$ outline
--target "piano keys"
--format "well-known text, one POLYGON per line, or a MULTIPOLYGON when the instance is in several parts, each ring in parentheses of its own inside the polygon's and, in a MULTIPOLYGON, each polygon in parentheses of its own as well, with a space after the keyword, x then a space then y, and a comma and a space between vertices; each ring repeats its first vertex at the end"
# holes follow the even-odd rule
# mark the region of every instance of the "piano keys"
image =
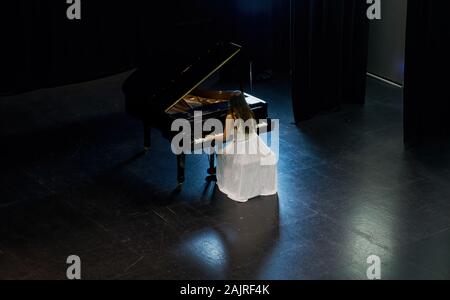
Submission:
MULTIPOLYGON (((161 131, 163 137, 171 141, 179 132, 171 132, 171 124, 178 119, 188 120, 194 128, 194 112, 201 111, 203 123, 212 118, 221 120, 224 124, 229 108, 229 100, 236 91, 218 91, 205 89, 203 85, 241 52, 241 46, 231 43, 219 42, 192 61, 179 58, 169 58, 165 60, 157 58, 148 66, 138 69, 124 82, 123 89, 125 97, 126 112, 142 121, 144 132, 144 150, 149 152, 151 145, 151 128, 161 131)), ((245 94, 247 101, 257 120, 268 120, 268 106, 266 102, 251 95, 245 94)), ((185 182, 185 173, 186 153, 177 155, 177 178, 179 185, 185 182)), ((215 171, 214 160, 214 155, 211 155, 208 175, 214 175, 215 171)), ((191 142, 194 148, 196 144, 193 132, 191 142)), ((209 133, 205 132, 205 138, 209 133)))
MULTIPOLYGON (((224 138, 224 134, 222 133, 223 134, 209 135, 208 135, 205 137, 197 139, 194 139, 194 143, 193 141, 194 146, 199 146, 212 142, 216 140, 223 140, 224 138)), ((262 122, 258 124, 257 124, 256 128, 259 132, 261 131, 268 132, 269 130, 269 123, 267 122, 262 122)))

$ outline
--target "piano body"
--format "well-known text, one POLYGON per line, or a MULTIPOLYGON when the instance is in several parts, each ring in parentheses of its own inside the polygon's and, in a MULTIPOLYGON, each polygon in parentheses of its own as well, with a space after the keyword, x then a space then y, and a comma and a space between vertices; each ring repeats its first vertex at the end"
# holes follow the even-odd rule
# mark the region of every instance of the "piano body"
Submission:
MULTIPOLYGON (((201 111, 203 123, 212 118, 221 120, 225 122, 229 107, 228 101, 232 95, 233 91, 219 91, 199 89, 203 84, 238 55, 241 50, 240 45, 219 42, 209 49, 202 55, 194 59, 176 58, 169 61, 156 61, 144 68, 136 70, 124 83, 123 90, 125 97, 125 107, 128 114, 141 120, 143 124, 144 138, 144 148, 147 152, 151 146, 151 128, 160 130, 164 138, 170 141, 179 133, 171 131, 171 126, 174 120, 185 119, 189 121, 194 129, 194 111, 201 111)), ((266 102, 250 95, 245 94, 256 120, 268 120, 268 108, 266 102)), ((185 170, 186 154, 179 154, 177 158, 177 180, 181 185, 185 180, 185 170)), ((214 155, 210 155, 210 167, 208 171, 209 175, 215 175, 214 155)), ((191 140, 194 145, 194 137, 192 132, 191 140)))

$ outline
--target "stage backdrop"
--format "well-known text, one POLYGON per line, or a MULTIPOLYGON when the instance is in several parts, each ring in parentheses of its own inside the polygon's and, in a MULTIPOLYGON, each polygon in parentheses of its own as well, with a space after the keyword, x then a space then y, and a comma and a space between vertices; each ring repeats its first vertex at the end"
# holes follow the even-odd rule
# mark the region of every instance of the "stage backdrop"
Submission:
POLYGON ((293 18, 292 33, 293 44, 292 48, 293 62, 293 104, 296 122, 309 119, 319 113, 331 111, 338 108, 341 103, 352 103, 363 104, 365 100, 368 42, 368 19, 366 15, 367 6, 366 1, 356 0, 292 0, 293 7, 292 14, 293 18))
POLYGON ((404 93, 404 117, 405 141, 407 145, 414 145, 425 144, 431 141, 446 140, 450 137, 450 94, 449 90, 450 50, 450 21, 448 17, 450 10, 450 2, 437 0, 409 0, 408 5, 405 78, 404 93))
POLYGON ((82 8, 81 20, 68 20, 66 16, 68 5, 65 0, 15 0, 2 3, 1 34, 2 42, 0 94, 8 94, 94 79, 131 69, 148 60, 163 55, 167 58, 171 55, 193 55, 213 41, 226 40, 242 43, 245 48, 245 61, 253 61, 259 70, 272 69, 278 66, 288 69, 289 33, 289 0, 181 0, 159 1, 131 1, 81 0, 82 8))
POLYGON ((88 80, 125 70, 134 65, 137 38, 136 25, 136 11, 132 6, 121 5, 120 1, 82 1, 82 20, 68 20, 66 13, 68 6, 65 1, 17 0, 2 4, 2 17, 6 27, 1 28, 5 33, 2 48, 7 52, 2 57, 2 76, 6 79, 0 83, 0 92, 5 93, 10 93, 50 86, 88 80))

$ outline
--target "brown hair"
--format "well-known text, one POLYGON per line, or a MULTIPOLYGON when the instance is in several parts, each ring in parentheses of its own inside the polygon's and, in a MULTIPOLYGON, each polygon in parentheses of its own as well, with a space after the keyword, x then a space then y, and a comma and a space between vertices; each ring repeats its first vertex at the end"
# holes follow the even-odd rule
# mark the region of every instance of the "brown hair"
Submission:
POLYGON ((230 99, 230 104, 229 113, 233 118, 239 122, 247 123, 246 122, 251 120, 250 128, 246 126, 245 133, 248 134, 255 130, 255 116, 247 102, 244 94, 240 92, 236 92, 230 99))
POLYGON ((253 113, 245 98, 244 94, 240 92, 237 92, 231 97, 230 102, 229 114, 231 114, 232 115, 234 119, 239 119, 244 121, 245 122, 247 121, 255 118, 253 113))

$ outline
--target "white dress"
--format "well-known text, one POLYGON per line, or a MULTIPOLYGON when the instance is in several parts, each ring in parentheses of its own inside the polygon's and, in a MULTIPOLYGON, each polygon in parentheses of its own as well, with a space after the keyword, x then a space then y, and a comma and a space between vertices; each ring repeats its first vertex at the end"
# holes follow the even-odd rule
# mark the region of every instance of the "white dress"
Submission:
POLYGON ((277 158, 275 154, 254 131, 246 134, 244 126, 240 126, 234 129, 234 133, 231 140, 223 148, 218 150, 217 161, 217 184, 220 190, 228 196, 232 200, 240 202, 246 202, 253 197, 274 195, 278 193, 277 184, 277 158))

